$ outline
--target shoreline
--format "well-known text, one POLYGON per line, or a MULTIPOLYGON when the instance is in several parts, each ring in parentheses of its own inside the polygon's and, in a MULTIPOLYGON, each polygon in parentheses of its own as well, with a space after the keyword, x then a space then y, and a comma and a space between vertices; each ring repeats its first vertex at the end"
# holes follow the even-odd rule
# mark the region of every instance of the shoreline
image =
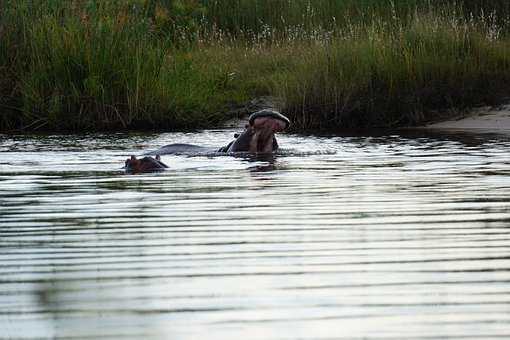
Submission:
POLYGON ((465 114, 456 118, 452 118, 439 122, 428 124, 419 129, 432 130, 444 130, 461 132, 482 133, 499 133, 510 134, 510 104, 506 104, 499 106, 487 106, 474 109, 469 111, 465 114))
MULTIPOLYGON (((436 132, 446 132, 484 134, 506 134, 510 135, 510 103, 497 106, 484 106, 471 109, 452 117, 431 123, 424 123, 423 125, 402 127, 392 129, 384 128, 365 128, 341 129, 343 131, 358 132, 396 130, 408 131, 413 130, 436 132)), ((231 118, 217 125, 209 127, 213 129, 243 129, 245 126, 250 113, 264 109, 270 109, 279 111, 283 104, 283 100, 279 98, 271 96, 261 96, 252 99, 241 104, 234 105, 229 108, 227 112, 231 118)), ((14 129, 9 131, 0 131, 0 134, 10 135, 15 134, 76 134, 78 131, 70 130, 21 130, 14 129)), ((145 129, 129 129, 122 131, 115 129, 96 130, 88 133, 143 133, 145 132, 154 133, 174 131, 165 129, 145 129)), ((305 133, 313 131, 327 132, 327 130, 312 130, 310 131, 298 131, 298 133, 305 133)), ((198 129, 178 129, 177 131, 195 131, 198 129)), ((333 128, 329 132, 338 131, 339 129, 333 128)))

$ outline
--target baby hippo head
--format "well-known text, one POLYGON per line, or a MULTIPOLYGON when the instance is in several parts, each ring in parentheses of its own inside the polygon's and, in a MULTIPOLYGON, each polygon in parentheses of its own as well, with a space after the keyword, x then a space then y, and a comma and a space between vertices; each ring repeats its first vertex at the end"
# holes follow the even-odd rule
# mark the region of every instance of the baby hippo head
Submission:
POLYGON ((159 154, 156 158, 150 157, 146 157, 138 159, 133 155, 125 161, 125 171, 131 173, 141 173, 161 171, 169 167, 162 162, 161 162, 159 154))

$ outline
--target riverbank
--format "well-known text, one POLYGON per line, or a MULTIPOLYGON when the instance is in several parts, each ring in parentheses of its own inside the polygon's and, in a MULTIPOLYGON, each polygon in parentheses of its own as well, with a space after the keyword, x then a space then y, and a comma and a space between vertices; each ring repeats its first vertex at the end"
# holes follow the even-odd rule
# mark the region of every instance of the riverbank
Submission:
POLYGON ((494 107, 487 106, 475 109, 453 118, 439 122, 429 124, 424 127, 425 129, 440 130, 465 131, 468 132, 483 132, 510 133, 510 104, 494 107))
POLYGON ((0 3, 0 70, 4 76, 0 81, 0 131, 15 130, 83 131, 157 129, 187 129, 217 126, 238 115, 238 108, 254 98, 268 96, 282 99, 278 108, 292 119, 294 130, 418 126, 438 119, 437 112, 462 110, 482 104, 495 105, 510 94, 510 41, 507 21, 503 20, 510 11, 508 4, 501 1, 481 2, 475 8, 467 2, 405 1, 384 5, 377 1, 261 1, 236 2, 199 1, 177 6, 177 2, 131 0, 120 2, 76 1, 5 1, 0 3))

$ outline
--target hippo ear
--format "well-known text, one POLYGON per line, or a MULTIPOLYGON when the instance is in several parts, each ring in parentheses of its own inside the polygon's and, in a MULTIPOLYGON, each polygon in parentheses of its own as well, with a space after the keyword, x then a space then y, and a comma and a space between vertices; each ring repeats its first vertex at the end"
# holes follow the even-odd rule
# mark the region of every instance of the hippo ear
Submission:
POLYGON ((132 154, 130 158, 132 161, 136 160, 136 157, 133 155, 132 154))
POLYGON ((157 155, 156 156, 156 160, 160 161, 160 159, 161 159, 159 154, 157 155))

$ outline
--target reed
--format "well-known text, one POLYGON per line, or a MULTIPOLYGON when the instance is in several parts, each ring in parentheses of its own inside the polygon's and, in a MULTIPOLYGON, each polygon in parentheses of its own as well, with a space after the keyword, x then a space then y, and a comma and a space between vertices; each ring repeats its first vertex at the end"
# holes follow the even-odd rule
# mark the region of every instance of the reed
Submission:
POLYGON ((195 47, 185 50, 176 46, 176 36, 159 35, 143 1, 87 1, 55 1, 4 1, 2 48, 0 66, 8 72, 9 76, 2 88, 5 94, 0 103, 3 110, 2 128, 28 126, 32 128, 57 129, 64 130, 142 128, 183 128, 206 126, 219 120, 219 114, 227 101, 236 96, 228 87, 228 71, 220 65, 208 65, 195 47))
POLYGON ((376 0, 192 0, 188 1, 152 0, 3 0, 0 4, 0 70, 4 76, 0 80, 0 131, 18 128, 56 130, 181 129, 210 126, 230 117, 229 107, 257 96, 272 95, 284 98, 285 106, 280 108, 292 117, 297 129, 413 125, 436 119, 439 111, 497 102, 508 95, 510 76, 510 40, 508 36, 510 5, 502 0, 480 1, 398 0, 385 2, 376 0))
POLYGON ((438 119, 450 110, 460 110, 484 104, 496 104, 509 95, 507 88, 510 84, 510 40, 503 38, 501 28, 493 22, 470 21, 451 16, 450 11, 441 13, 433 12, 417 14, 404 26, 389 29, 379 22, 367 27, 355 27, 343 37, 337 37, 328 44, 303 55, 298 66, 275 86, 275 90, 286 102, 285 110, 299 129, 412 126, 438 119))

